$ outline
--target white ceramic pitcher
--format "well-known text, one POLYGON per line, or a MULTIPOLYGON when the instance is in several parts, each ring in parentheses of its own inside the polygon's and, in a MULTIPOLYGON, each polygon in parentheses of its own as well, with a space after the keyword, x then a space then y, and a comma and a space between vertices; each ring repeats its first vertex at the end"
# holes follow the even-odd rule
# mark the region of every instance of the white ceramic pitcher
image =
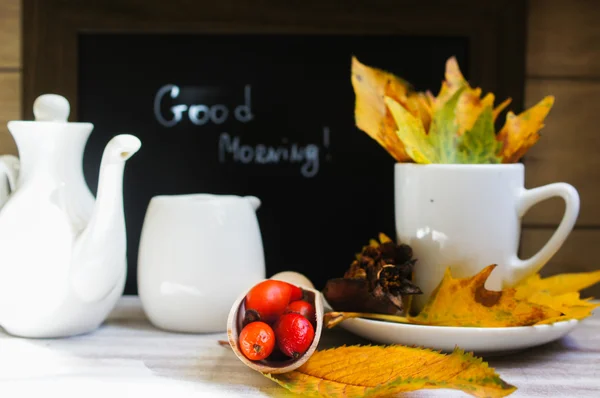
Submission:
POLYGON ((226 330, 227 318, 231 307, 239 294, 265 278, 266 273, 261 234, 255 212, 261 203, 258 198, 251 196, 191 194, 187 195, 164 195, 153 197, 148 206, 141 235, 138 258, 138 292, 145 311, 150 321, 159 328, 180 332, 197 333, 221 332, 226 330))

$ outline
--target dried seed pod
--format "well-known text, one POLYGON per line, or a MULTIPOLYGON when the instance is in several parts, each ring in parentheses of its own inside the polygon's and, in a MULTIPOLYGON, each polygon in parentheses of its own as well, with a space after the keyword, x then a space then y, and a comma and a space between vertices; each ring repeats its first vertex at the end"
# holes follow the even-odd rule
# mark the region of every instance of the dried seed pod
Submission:
POLYGON ((322 293, 330 305, 337 311, 344 311, 367 312, 400 315, 404 312, 403 298, 409 295, 422 294, 421 290, 411 281, 416 259, 412 258, 413 252, 411 246, 404 244, 396 244, 383 234, 380 234, 379 242, 372 240, 368 245, 363 247, 342 278, 329 279, 322 293))

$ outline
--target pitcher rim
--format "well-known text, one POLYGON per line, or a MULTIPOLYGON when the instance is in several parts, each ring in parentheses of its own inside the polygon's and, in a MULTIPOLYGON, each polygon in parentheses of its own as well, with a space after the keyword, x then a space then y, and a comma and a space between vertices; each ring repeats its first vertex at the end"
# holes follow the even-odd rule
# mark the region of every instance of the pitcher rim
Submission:
POLYGON ((200 193, 184 193, 182 194, 164 194, 156 195, 151 198, 152 201, 180 201, 187 202, 206 203, 211 201, 244 199, 244 196, 240 195, 230 194, 222 194, 200 193))

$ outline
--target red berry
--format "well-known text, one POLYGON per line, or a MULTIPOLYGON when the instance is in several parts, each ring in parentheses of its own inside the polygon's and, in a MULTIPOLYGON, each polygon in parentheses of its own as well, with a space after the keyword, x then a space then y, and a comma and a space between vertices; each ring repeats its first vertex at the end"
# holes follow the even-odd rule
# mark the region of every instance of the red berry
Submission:
POLYGON ((308 319, 311 323, 315 321, 315 309, 313 305, 306 301, 301 300, 295 301, 290 303, 285 310, 284 313, 297 313, 303 316, 308 319))
POLYGON ((291 288, 291 291, 290 302, 294 302, 295 301, 300 300, 303 298, 304 294, 303 290, 300 287, 293 285, 290 284, 291 288))
POLYGON ((252 321, 259 320, 270 323, 276 321, 278 317, 282 315, 286 307, 290 301, 291 293, 291 285, 283 281, 271 280, 266 280, 259 283, 252 288, 245 297, 246 309, 246 315, 247 321, 252 321))
POLYGON ((298 358, 306 352, 312 343, 314 336, 314 329, 310 321, 300 314, 294 313, 289 313, 281 316, 274 327, 274 331, 278 348, 287 356, 295 359, 298 358))
POLYGON ((260 360, 266 358, 272 353, 275 346, 275 337, 273 329, 267 324, 263 322, 254 322, 245 326, 240 333, 239 338, 240 349, 246 358, 253 360, 260 360))

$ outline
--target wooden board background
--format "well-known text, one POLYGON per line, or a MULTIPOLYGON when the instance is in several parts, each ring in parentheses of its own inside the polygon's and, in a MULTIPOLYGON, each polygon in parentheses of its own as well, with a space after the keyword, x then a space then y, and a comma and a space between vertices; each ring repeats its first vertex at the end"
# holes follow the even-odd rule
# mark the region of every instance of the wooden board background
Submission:
POLYGON ((6 127, 7 121, 16 119, 21 117, 21 86, 20 82, 22 77, 21 48, 21 0, 0 0, 0 154, 7 154, 5 153, 17 154, 16 146, 6 127))
MULTIPOLYGON (((600 135, 597 131, 600 121, 598 106, 600 99, 600 26, 596 22, 600 17, 600 3, 596 0, 530 0, 528 24, 526 99, 527 106, 533 104, 549 93, 556 95, 556 104, 547 120, 542 139, 526 157, 526 186, 533 187, 548 183, 562 181, 573 184, 581 194, 581 211, 576 229, 554 259, 544 268, 543 273, 551 273, 600 269, 600 211, 596 205, 600 199, 600 135)), ((6 128, 6 120, 21 118, 21 81, 22 77, 21 36, 21 0, 0 0, 0 153, 17 153, 15 145, 6 128)), ((530 255, 545 242, 560 219, 564 206, 559 200, 551 200, 534 208, 526 217, 522 241, 522 256, 530 255)), ((600 298, 600 285, 585 292, 600 298)))
MULTIPOLYGON (((600 269, 600 211, 597 206, 600 199, 600 114, 598 104, 600 100, 600 26, 596 23, 600 16, 600 2, 593 0, 529 0, 527 54, 526 105, 530 106, 548 94, 553 94, 556 98, 555 106, 547 119, 542 138, 528 154, 524 161, 526 166, 526 184, 528 188, 554 182, 567 182, 575 186, 580 193, 581 209, 576 228, 560 251, 544 268, 542 273, 548 275, 564 272, 590 271, 600 269)), ((526 226, 522 235, 522 257, 528 257, 534 253, 548 240, 560 219, 564 208, 562 201, 552 199, 531 210, 525 219, 526 226)), ((584 291, 589 295, 600 297, 600 285, 584 291)))

